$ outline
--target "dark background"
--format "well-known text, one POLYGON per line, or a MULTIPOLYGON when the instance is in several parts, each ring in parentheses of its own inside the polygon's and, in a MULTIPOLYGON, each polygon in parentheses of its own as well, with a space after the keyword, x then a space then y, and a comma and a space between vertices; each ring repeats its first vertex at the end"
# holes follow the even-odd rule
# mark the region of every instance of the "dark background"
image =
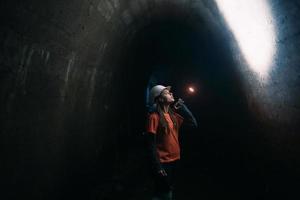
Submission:
POLYGON ((298 1, 269 1, 277 31, 277 51, 268 84, 258 82, 242 57, 235 40, 213 1, 206 0, 198 1, 138 1, 98 0, 82 1, 78 0, 52 1, 12 1, 1 2, 0 62, 1 186, 0 199, 147 199, 151 194, 152 185, 144 152, 143 138, 141 134, 144 129, 146 112, 146 90, 154 84, 171 85, 175 96, 183 98, 198 120, 199 128, 182 127, 181 134, 182 158, 179 166, 176 193, 176 199, 285 199, 297 199, 300 174, 299 165, 300 72, 298 47, 300 43, 299 12, 300 7, 298 1), (190 95, 185 90, 191 84, 197 88, 196 94, 190 95))

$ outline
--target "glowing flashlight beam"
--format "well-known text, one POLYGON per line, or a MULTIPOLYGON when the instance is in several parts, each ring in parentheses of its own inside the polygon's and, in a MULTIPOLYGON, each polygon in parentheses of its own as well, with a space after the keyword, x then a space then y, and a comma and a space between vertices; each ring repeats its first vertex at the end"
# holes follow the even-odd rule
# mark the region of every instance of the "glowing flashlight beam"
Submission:
POLYGON ((271 13, 267 0, 215 0, 219 9, 225 18, 235 37, 243 53, 246 60, 250 66, 253 70, 261 75, 266 75, 270 66, 272 62, 273 57, 275 54, 275 38, 274 25, 272 22, 273 19, 271 13))
POLYGON ((189 92, 194 93, 195 91, 196 90, 192 87, 190 87, 188 88, 189 92))

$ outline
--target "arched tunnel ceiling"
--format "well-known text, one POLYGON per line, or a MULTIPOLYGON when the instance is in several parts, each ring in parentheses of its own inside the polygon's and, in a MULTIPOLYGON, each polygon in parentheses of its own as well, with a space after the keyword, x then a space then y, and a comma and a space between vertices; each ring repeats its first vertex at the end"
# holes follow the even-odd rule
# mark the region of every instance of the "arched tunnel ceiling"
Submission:
MULTIPOLYGON (((227 43, 237 63, 236 67, 239 71, 244 83, 248 94, 248 102, 253 105, 254 112, 258 112, 265 118, 276 120, 286 123, 287 122, 297 123, 297 119, 298 111, 292 114, 291 107, 285 106, 279 106, 288 101, 291 104, 297 104, 297 96, 292 97, 286 94, 278 95, 284 91, 291 91, 287 84, 289 77, 283 78, 283 74, 279 72, 277 62, 281 59, 281 55, 286 47, 280 48, 281 42, 281 38, 284 38, 284 32, 280 25, 280 21, 284 19, 284 14, 280 13, 280 5, 274 1, 266 4, 269 8, 271 15, 267 18, 261 20, 268 20, 277 29, 274 29, 277 38, 272 39, 280 42, 273 44, 276 48, 280 49, 277 53, 276 57, 272 58, 271 70, 268 74, 260 74, 252 70, 250 64, 246 59, 233 32, 231 28, 219 9, 222 9, 213 1, 132 1, 127 4, 122 12, 121 18, 123 23, 124 32, 123 39, 130 44, 131 38, 135 37, 137 32, 144 27, 152 23, 170 20, 180 22, 192 27, 202 33, 211 34, 211 38, 217 37, 221 43, 227 43), (279 79, 282 80, 280 89, 273 84, 273 81, 277 82, 279 79)), ((112 10, 106 13, 108 21, 113 18, 108 13, 112 14, 116 13, 113 8, 122 10, 122 5, 113 1, 104 5, 112 10)), ((294 76, 295 81, 297 73, 285 73, 286 76, 294 76)), ((255 35, 253 39, 254 41, 256 36, 259 41, 259 35, 255 35)), ((263 48, 257 43, 257 49, 263 48)))
MULTIPOLYGON (((185 147, 191 159, 203 158, 206 163, 192 163, 207 173, 207 191, 229 195, 238 193, 229 189, 238 187, 240 194, 250 194, 249 198, 255 199, 256 195, 276 197, 280 190, 286 198, 295 187, 294 181, 298 178, 299 146, 299 76, 299 3, 295 1, 268 0, 274 19, 277 51, 272 68, 267 78, 258 75, 252 71, 240 48, 238 41, 215 1, 207 0, 89 0, 42 1, 32 0, 24 2, 11 0, 1 3, 1 15, 3 19, 0 36, 1 45, 0 54, 0 114, 2 127, 0 138, 4 154, 1 169, 1 180, 10 199, 18 199, 27 196, 33 199, 55 199, 76 198, 86 199, 86 195, 94 192, 99 197, 110 190, 110 185, 115 179, 141 181, 134 170, 140 170, 135 137, 131 137, 142 129, 143 124, 135 124, 142 121, 142 117, 133 115, 143 113, 144 101, 132 102, 136 99, 141 100, 153 70, 162 66, 164 73, 177 72, 181 80, 177 82, 167 77, 180 94, 184 94, 179 89, 185 75, 189 77, 196 83, 208 88, 207 96, 198 97, 190 101, 196 114, 200 121, 209 123, 203 124, 202 135, 192 136, 184 142, 192 145, 185 147), (163 48, 162 44, 167 44, 165 50, 171 51, 166 59, 158 57, 163 48), (158 52, 152 53, 143 47, 150 46, 154 50, 152 42, 157 44, 158 52), (166 31, 156 41, 146 41, 160 33, 160 30, 166 31), (248 126, 248 117, 255 120, 255 127, 248 126), (242 123, 235 126, 225 123, 236 121, 242 123), (149 53, 155 61, 143 59, 149 53), (189 67, 179 68, 185 62, 189 62, 189 67), (244 189, 237 180, 250 187, 244 189), (201 150, 208 156, 200 157, 201 150), (220 119, 225 121, 212 124, 220 119), (225 166, 221 170, 215 166, 225 166), (187 50, 182 54, 179 49, 187 50), (234 180, 225 183, 224 180, 234 180)), ((197 186, 197 183, 185 183, 189 186, 197 186)), ((202 177, 200 173, 190 178, 202 177)))

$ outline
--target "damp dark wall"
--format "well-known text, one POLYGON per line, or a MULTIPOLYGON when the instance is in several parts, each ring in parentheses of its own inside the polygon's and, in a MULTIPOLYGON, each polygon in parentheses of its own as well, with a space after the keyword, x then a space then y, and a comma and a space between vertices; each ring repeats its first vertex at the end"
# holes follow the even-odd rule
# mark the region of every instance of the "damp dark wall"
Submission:
POLYGON ((299 176, 299 105, 300 75, 298 48, 300 40, 299 31, 299 4, 295 1, 270 1, 278 36, 276 42, 278 51, 274 60, 274 69, 267 84, 260 82, 249 69, 232 34, 213 1, 156 1, 152 0, 128 1, 113 0, 67 1, 8 1, 0 3, 2 23, 0 37, 1 46, 0 64, 1 168, 1 199, 146 199, 151 194, 151 180, 147 172, 147 163, 144 156, 141 134, 143 130, 146 111, 145 104, 145 91, 152 76, 162 84, 172 84, 176 97, 183 97, 200 123, 197 129, 182 127, 182 161, 179 169, 176 195, 178 199, 217 199, 224 196, 236 199, 270 199, 279 196, 287 200, 295 197, 299 176), (183 88, 190 82, 196 84, 201 92, 193 97, 187 96, 183 88))

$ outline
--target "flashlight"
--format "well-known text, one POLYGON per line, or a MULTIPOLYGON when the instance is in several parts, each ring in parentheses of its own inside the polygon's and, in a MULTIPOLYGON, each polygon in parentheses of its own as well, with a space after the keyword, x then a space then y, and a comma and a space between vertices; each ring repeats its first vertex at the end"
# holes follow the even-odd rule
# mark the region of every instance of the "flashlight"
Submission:
POLYGON ((191 94, 195 93, 195 88, 191 86, 190 85, 187 89, 187 92, 191 94))
POLYGON ((196 90, 192 87, 189 87, 188 90, 190 93, 194 93, 195 91, 196 90))
POLYGON ((179 109, 184 102, 180 97, 174 105, 174 107, 176 110, 179 109))

